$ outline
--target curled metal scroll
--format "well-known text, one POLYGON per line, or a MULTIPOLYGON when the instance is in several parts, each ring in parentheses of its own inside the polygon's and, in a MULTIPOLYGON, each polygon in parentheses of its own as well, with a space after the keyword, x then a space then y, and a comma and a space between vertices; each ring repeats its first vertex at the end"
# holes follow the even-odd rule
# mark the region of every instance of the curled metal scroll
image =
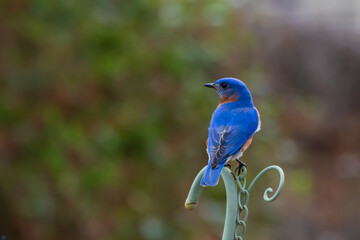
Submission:
POLYGON ((262 170, 254 179, 249 186, 247 190, 250 192, 255 184, 261 176, 262 176, 267 172, 273 170, 277 171, 280 177, 279 184, 279 185, 276 191, 273 195, 274 196, 269 197, 269 193, 272 193, 273 191, 274 190, 270 187, 265 190, 263 197, 265 201, 270 202, 274 201, 279 195, 282 188, 284 184, 285 180, 285 176, 283 171, 279 166, 273 165, 262 170))
MULTIPOLYGON (((270 170, 275 170, 279 173, 280 179, 279 186, 273 196, 269 197, 269 193, 273 193, 273 189, 269 187, 265 190, 263 198, 268 202, 274 201, 279 195, 285 181, 284 171, 280 167, 273 165, 262 170, 254 179, 250 184, 248 188, 246 188, 246 178, 247 168, 243 165, 239 172, 239 167, 235 168, 234 173, 238 171, 238 175, 233 174, 230 169, 226 167, 222 169, 221 176, 224 182, 226 191, 226 213, 222 240, 242 240, 246 230, 246 223, 248 216, 248 210, 247 205, 249 200, 250 192, 260 177, 270 170), (241 214, 243 210, 245 214, 241 214)), ((198 174, 194 180, 185 203, 185 208, 189 210, 195 209, 198 201, 202 192, 203 187, 199 184, 206 167, 204 167, 198 174)))

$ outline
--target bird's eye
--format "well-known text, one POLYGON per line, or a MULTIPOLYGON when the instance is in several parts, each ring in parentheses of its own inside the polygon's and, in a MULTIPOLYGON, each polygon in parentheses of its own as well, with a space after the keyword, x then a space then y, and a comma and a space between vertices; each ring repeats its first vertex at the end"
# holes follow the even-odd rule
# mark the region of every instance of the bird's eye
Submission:
POLYGON ((227 88, 229 86, 225 83, 221 83, 221 87, 223 88, 227 88))

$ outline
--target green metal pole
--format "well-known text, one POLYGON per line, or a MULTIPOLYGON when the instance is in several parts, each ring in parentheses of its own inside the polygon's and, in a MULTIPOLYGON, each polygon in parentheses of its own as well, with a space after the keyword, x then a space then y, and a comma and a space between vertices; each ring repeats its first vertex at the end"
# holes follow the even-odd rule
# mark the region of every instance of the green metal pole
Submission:
POLYGON ((221 175, 225 185, 226 193, 226 211, 224 227, 222 239, 225 240, 232 240, 234 236, 235 229, 236 223, 236 218, 238 206, 237 205, 237 186, 233 176, 229 168, 226 167, 222 169, 221 175))
MULTIPOLYGON (((226 167, 222 169, 221 176, 223 180, 225 185, 226 195, 226 202, 227 200, 226 209, 226 213, 223 233, 222 240, 232 240, 234 236, 235 229, 236 223, 236 216, 238 207, 237 204, 237 186, 233 176, 229 168, 226 167)), ((200 181, 206 167, 204 167, 198 174, 193 182, 191 187, 187 198, 185 202, 185 208, 189 210, 195 209, 200 196, 202 192, 203 188, 200 184, 200 181)))
MULTIPOLYGON (((267 188, 263 197, 265 201, 270 202, 276 199, 280 193, 285 181, 285 176, 283 171, 280 167, 273 165, 262 170, 254 179, 250 184, 248 188, 246 188, 246 177, 247 170, 244 166, 239 170, 239 167, 235 168, 234 172, 240 171, 239 174, 235 178, 230 169, 226 167, 222 169, 221 176, 224 182, 226 191, 226 213, 222 240, 242 240, 246 230, 246 223, 248 215, 248 210, 247 206, 249 199, 250 192, 259 178, 269 171, 274 170, 278 172, 280 179, 278 188, 272 197, 267 196, 274 191, 272 188, 267 188), (242 211, 245 211, 244 215, 241 215, 242 211)), ((198 201, 202 192, 203 188, 200 184, 201 179, 206 168, 205 166, 198 174, 194 180, 185 203, 185 208, 189 210, 195 209, 198 201)))

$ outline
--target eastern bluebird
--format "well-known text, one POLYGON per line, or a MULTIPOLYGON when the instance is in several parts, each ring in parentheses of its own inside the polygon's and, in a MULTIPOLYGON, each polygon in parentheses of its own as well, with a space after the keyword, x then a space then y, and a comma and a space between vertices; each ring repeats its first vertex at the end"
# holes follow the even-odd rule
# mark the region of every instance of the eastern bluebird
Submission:
POLYGON ((243 82, 234 78, 222 78, 213 83, 208 83, 203 86, 215 89, 221 100, 220 103, 214 112, 211 120, 208 134, 207 147, 207 151, 209 158, 208 165, 201 180, 201 185, 205 187, 208 186, 214 186, 218 184, 221 171, 224 166, 228 161, 237 160, 241 157, 243 153, 250 145, 255 133, 259 131, 261 125, 259 112, 254 105, 252 100, 251 93, 243 82))

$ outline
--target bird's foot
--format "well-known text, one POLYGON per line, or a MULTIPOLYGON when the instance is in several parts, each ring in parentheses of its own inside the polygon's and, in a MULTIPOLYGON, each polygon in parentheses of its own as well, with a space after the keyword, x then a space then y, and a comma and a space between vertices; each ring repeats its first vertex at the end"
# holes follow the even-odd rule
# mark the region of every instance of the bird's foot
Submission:
POLYGON ((225 164, 224 166, 229 168, 231 171, 231 165, 229 164, 225 164))
POLYGON ((239 166, 238 164, 238 171, 237 175, 240 175, 240 173, 243 167, 247 168, 247 165, 243 162, 238 159, 234 159, 238 162, 239 166))

